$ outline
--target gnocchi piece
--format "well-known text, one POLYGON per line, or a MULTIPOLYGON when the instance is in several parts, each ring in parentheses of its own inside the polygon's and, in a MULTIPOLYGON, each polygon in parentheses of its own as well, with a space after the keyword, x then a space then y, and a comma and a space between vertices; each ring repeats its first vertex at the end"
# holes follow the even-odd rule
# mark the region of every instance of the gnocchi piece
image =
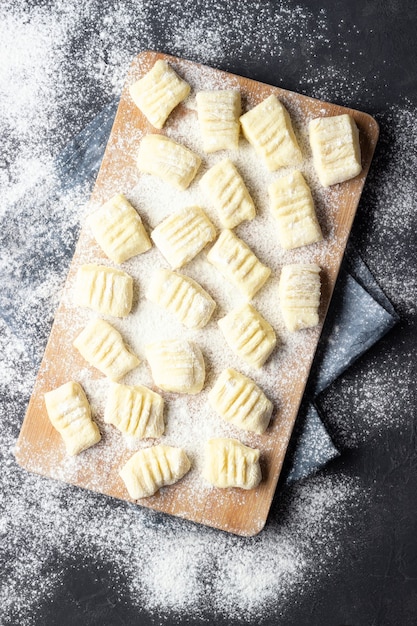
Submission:
POLYGON ((347 114, 336 116, 317 118, 310 121, 309 128, 309 136, 313 157, 313 161, 320 183, 325 187, 346 181, 358 175, 362 171, 359 137, 359 132, 353 117, 347 114))
POLYGON ((231 368, 227 368, 220 374, 208 396, 209 403, 218 414, 227 421, 242 429, 260 434, 264 433, 268 426, 274 406, 252 379, 231 368))
POLYGON ((188 83, 179 77, 172 67, 165 60, 157 60, 152 69, 139 80, 130 86, 129 91, 133 101, 155 128, 160 129, 163 127, 166 120, 174 108, 189 95, 190 87, 188 83))
POLYGON ((279 228, 278 232, 280 245, 287 250, 314 243, 322 240, 322 233, 316 216, 312 194, 301 172, 296 171, 273 182, 269 187, 272 213, 277 220, 279 228))
POLYGON ((229 438, 216 438, 208 440, 206 444, 206 451, 203 470, 203 477, 211 484, 217 487, 222 488, 238 487, 247 490, 257 487, 262 479, 259 461, 260 455, 260 451, 244 445, 237 440, 229 438))
POLYGON ((218 239, 207 255, 207 260, 218 269, 225 279, 234 285, 250 300, 265 283, 271 274, 271 270, 260 262, 250 248, 230 230, 227 229, 222 231, 218 239))
POLYGON ((186 147, 162 135, 156 134, 148 134, 141 141, 137 157, 137 166, 139 171, 153 175, 160 178, 174 187, 180 190, 184 190, 189 187, 197 172, 201 164, 201 160, 199 156, 186 147))
POLYGON ((220 221, 223 227, 232 229, 240 224, 243 220, 252 220, 256 214, 254 203, 242 178, 237 169, 230 159, 224 159, 209 169, 200 180, 200 184, 206 195, 213 203, 219 214, 220 221))
POLYGON ((139 450, 129 459, 121 470, 119 474, 123 480, 131 498, 134 500, 151 496, 157 492, 161 487, 171 485, 179 481, 189 470, 191 466, 190 460, 183 449, 164 445, 158 445, 139 450))
POLYGON ((131 312, 133 296, 133 280, 131 276, 124 272, 107 266, 91 264, 81 265, 78 270, 75 284, 74 299, 75 304, 82 307, 87 307, 105 315, 109 315, 117 317, 126 317, 131 312))
POLYGON ((146 355, 149 362, 154 382, 157 386, 164 390, 184 394, 195 394, 201 391, 203 387, 205 378, 205 365, 203 356, 200 349, 195 343, 184 340, 164 340, 146 345, 146 355))
POLYGON ((193 259, 209 242, 213 241, 216 236, 216 232, 215 228, 207 216, 201 208, 196 206, 191 206, 183 209, 171 215, 161 222, 151 233, 151 237, 158 248, 173 269, 178 269, 193 259))
POLYGON ((115 383, 112 383, 109 391, 105 408, 104 417, 105 422, 113 425, 123 433, 140 439, 149 438, 158 438, 163 434, 165 427, 163 414, 164 402, 161 396, 144 386, 138 385, 132 386, 115 383))
POLYGON ((203 143, 203 148, 206 153, 210 153, 221 150, 238 149, 240 129, 239 117, 241 113, 241 100, 239 91, 231 90, 218 90, 216 91, 204 91, 198 92, 196 96, 198 117, 203 143))
POLYGON ((92 446, 101 440, 100 432, 97 426, 92 419, 90 406, 84 391, 80 384, 74 381, 70 381, 53 390, 45 393, 44 398, 48 416, 52 425, 61 435, 69 455, 74 456, 92 446))
POLYGON ((99 209, 89 216, 88 221, 94 237, 106 255, 114 262, 120 264, 132 257, 151 249, 152 245, 139 215, 123 194, 116 194, 99 209))
POLYGON ((250 365, 260 369, 272 352, 276 344, 277 340, 275 332, 272 327, 259 313, 251 304, 246 304, 232 310, 224 317, 217 322, 224 336, 227 343, 234 353, 240 357, 250 365))
POLYGON ((315 264, 291 264, 283 267, 281 273, 279 287, 279 294, 281 309, 285 325, 289 331, 296 331, 305 328, 313 327, 317 325, 319 320, 318 309, 320 301, 320 267, 315 264))
POLYGON ((139 365, 140 360, 126 348, 121 335, 118 331, 107 322, 101 319, 95 319, 90 321, 87 325, 74 341, 73 345, 80 353, 87 362, 112 380, 116 381, 123 377, 126 373, 139 365))
POLYGON ((271 95, 240 118, 243 134, 264 162, 270 171, 275 171, 282 167, 297 165, 302 161, 302 154, 293 130, 290 117, 285 107, 278 100, 275 95, 271 95))
POLYGON ((176 316, 178 320, 188 328, 195 329, 199 329, 205 326, 210 319, 216 306, 215 302, 207 292, 195 281, 188 277, 167 269, 158 269, 153 274, 147 296, 149 300, 161 306, 176 316))

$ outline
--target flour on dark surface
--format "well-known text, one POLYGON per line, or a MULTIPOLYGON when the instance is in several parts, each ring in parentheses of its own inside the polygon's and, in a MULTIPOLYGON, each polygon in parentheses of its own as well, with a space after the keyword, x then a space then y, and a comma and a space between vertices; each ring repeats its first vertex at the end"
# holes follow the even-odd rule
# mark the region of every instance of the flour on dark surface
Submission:
MULTIPOLYGON (((153 48, 235 71, 246 57, 245 74, 257 79, 273 76, 276 84, 353 107, 364 88, 369 98, 378 81, 365 83, 355 67, 317 66, 313 61, 318 53, 331 50, 325 10, 315 14, 300 3, 247 2, 219 14, 216 1, 198 10, 192 2, 159 2, 159 24, 152 22, 153 1, 112 3, 92 1, 84 3, 53 2, 34 8, 6 0, 0 8, 0 103, 2 216, 10 221, 10 247, 1 262, 2 279, 15 271, 22 277, 21 288, 15 295, 27 324, 25 339, 12 333, 13 324, 0 323, 1 373, 0 377, 2 484, 0 499, 0 558, 3 565, 0 623, 36 624, 48 604, 59 601, 63 581, 73 558, 111 565, 112 599, 158 615, 174 614, 204 616, 208 614, 250 621, 272 613, 283 616, 308 590, 337 569, 343 548, 339 538, 346 525, 358 523, 370 495, 358 476, 326 474, 297 483, 274 508, 265 530, 256 539, 243 539, 172 519, 26 473, 17 466, 12 453, 35 378, 34 362, 39 361, 48 336, 50 324, 66 274, 68 259, 57 244, 73 247, 84 214, 82 189, 47 203, 55 187, 53 163, 57 153, 113 96, 118 95, 131 59, 142 49, 153 48), (30 268, 39 247, 51 247, 51 262, 32 284, 30 268), (302 46, 307 60, 304 71, 293 74, 291 50, 302 46), (25 211, 28 194, 33 214, 29 220, 25 211)), ((415 311, 417 286, 409 255, 396 246, 396 233, 407 231, 415 242, 417 110, 405 101, 377 114, 383 133, 352 236, 379 282, 401 312, 405 329, 415 311)), ((329 417, 342 445, 352 447, 405 426, 406 415, 395 411, 397 396, 406 394, 412 361, 399 362, 393 342, 387 343, 385 356, 368 357, 357 370, 347 374, 326 393, 322 406, 341 408, 329 417)), ((348 26, 340 23, 337 44, 344 46, 344 32, 348 26)))

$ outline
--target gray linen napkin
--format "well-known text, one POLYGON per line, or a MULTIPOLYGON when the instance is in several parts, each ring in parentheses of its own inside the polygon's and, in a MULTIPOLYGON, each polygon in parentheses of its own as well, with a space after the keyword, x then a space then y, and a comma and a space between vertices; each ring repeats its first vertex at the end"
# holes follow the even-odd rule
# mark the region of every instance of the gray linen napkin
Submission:
MULTIPOLYGON (((56 302, 51 302, 51 293, 56 284, 61 285, 72 257, 79 232, 79 224, 71 207, 74 202, 81 203, 88 199, 100 166, 117 107, 116 100, 103 109, 83 131, 73 139, 56 160, 55 172, 46 177, 39 177, 39 182, 11 207, 0 220, 0 270, 2 286, 0 292, 0 315, 17 337, 21 339, 28 354, 35 365, 39 364, 49 332, 56 302), (40 320, 39 313, 43 306, 44 314, 40 320), (36 303, 36 313, 31 313, 36 303)), ((283 481, 289 484, 316 471, 340 453, 333 444, 314 403, 314 398, 337 378, 350 365, 399 321, 394 309, 355 250, 350 245, 337 284, 313 366, 302 408, 298 417, 283 472, 283 481)))
POLYGON ((293 436, 296 442, 295 450, 287 459, 285 477, 287 483, 293 482, 312 473, 338 454, 320 418, 314 399, 355 361, 393 327, 399 319, 391 303, 382 291, 369 270, 351 244, 349 244, 345 256, 312 367, 303 405, 299 414, 293 436))

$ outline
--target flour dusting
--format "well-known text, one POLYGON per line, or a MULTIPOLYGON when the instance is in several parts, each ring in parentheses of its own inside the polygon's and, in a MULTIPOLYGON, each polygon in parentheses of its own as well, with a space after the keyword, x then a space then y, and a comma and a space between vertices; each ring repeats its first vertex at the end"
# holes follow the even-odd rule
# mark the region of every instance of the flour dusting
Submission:
MULTIPOLYGON (((264 532, 252 539, 244 539, 171 518, 25 472, 17 466, 13 452, 40 360, 69 264, 68 251, 74 248, 80 222, 84 219, 85 189, 64 196, 55 193, 54 156, 113 96, 118 96, 130 61, 141 49, 156 49, 235 72, 246 57, 245 75, 261 80, 274 75, 274 84, 352 106, 361 89, 372 90, 355 68, 317 67, 314 60, 320 50, 332 51, 325 9, 316 14, 302 5, 287 1, 234 3, 219 16, 216 2, 199 7, 190 0, 158 2, 159 23, 153 24, 154 3, 149 0, 122 0, 117 3, 93 0, 81 4, 57 0, 35 8, 7 0, 0 6, 0 130, 2 136, 0 178, 3 199, 0 209, 10 241, 1 261, 2 276, 19 288, 13 295, 13 310, 0 321, 0 364, 2 488, 0 495, 0 556, 4 568, 0 590, 1 624, 32 625, 50 602, 59 601, 62 586, 74 560, 92 562, 109 576, 113 603, 123 602, 156 615, 216 616, 253 622, 273 613, 281 616, 316 584, 337 568, 343 548, 338 538, 347 525, 354 525, 366 509, 368 494, 358 479, 332 475, 311 478, 297 484, 276 502, 264 532), (293 75, 293 85, 282 84, 281 70, 291 68, 295 50, 303 49, 306 60, 305 73, 293 75), (48 264, 38 271, 35 260, 45 244, 51 248, 48 264), (250 74, 261 57, 265 63, 265 76, 250 74)), ((391 257, 381 255, 386 241, 394 240, 397 229, 414 229, 417 111, 405 102, 378 115, 382 130, 381 156, 376 158, 361 207, 375 218, 370 231, 360 232, 359 225, 353 233, 366 257, 368 242, 378 240, 366 258, 386 291, 405 310, 416 305, 416 283, 393 244, 391 257)), ((387 398, 403 391, 406 378, 378 379, 379 366, 368 363, 366 376, 376 399, 373 412, 363 413, 368 405, 358 378, 354 384, 356 424, 350 425, 343 411, 337 424, 349 446, 401 425, 401 415, 387 413, 387 398), (377 393, 382 385, 391 395, 377 393)), ((345 25, 340 24, 337 42, 342 48, 345 25)), ((341 384, 341 397, 353 380, 341 384)))

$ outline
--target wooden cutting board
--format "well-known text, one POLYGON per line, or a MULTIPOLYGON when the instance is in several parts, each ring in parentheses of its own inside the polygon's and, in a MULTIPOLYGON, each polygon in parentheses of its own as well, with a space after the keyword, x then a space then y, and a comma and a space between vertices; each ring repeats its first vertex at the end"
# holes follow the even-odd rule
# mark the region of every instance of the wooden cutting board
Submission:
MULTIPOLYGON (((175 128, 186 127, 187 120, 196 125, 196 113, 192 103, 196 89, 235 88, 241 90, 243 107, 246 111, 271 94, 275 94, 288 108, 306 157, 307 178, 311 177, 311 156, 306 138, 307 121, 315 117, 348 113, 353 116, 360 131, 363 171, 354 179, 324 191, 313 181, 313 192, 325 237, 324 242, 310 247, 308 259, 319 263, 322 268, 322 291, 319 327, 302 332, 296 342, 285 341, 265 370, 274 387, 272 391, 276 411, 270 427, 263 436, 231 431, 233 436, 261 450, 262 481, 257 489, 247 492, 239 489, 219 490, 205 485, 198 470, 199 458, 191 452, 195 467, 183 480, 138 504, 241 535, 255 535, 265 524, 335 283, 359 200, 378 138, 378 124, 368 114, 321 101, 164 54, 149 51, 139 54, 132 62, 123 91, 111 134, 91 199, 92 210, 117 192, 128 193, 141 179, 134 163, 140 138, 148 132, 168 133, 175 137, 175 128), (162 131, 156 131, 130 100, 128 86, 144 74, 161 58, 167 60, 191 84, 192 93, 188 100, 177 107, 162 131)), ((109 263, 92 239, 88 227, 83 227, 61 300, 16 447, 16 457, 20 465, 28 470, 117 498, 131 501, 117 471, 138 448, 102 421, 102 402, 92 402, 94 416, 104 437, 99 444, 75 458, 67 457, 60 435, 52 428, 46 413, 43 397, 44 393, 71 379, 83 382, 88 396, 105 392, 106 381, 101 374, 88 366, 71 345, 79 331, 80 321, 71 307, 70 291, 78 267, 87 260, 109 263)), ((306 253, 298 250, 286 254, 282 252, 277 263, 303 261, 306 253)), ((202 170, 207 166, 206 155, 199 149, 204 163, 202 170)), ((261 258, 267 265, 276 251, 270 250, 271 258, 261 258)), ((191 439, 184 432, 185 450, 191 439)), ((123 334, 123 322, 119 320, 117 327, 123 334)), ((182 130, 182 141, 187 145, 187 137, 182 130)), ((190 406, 184 398, 184 411, 190 406)), ((150 215, 145 223, 148 227, 152 219, 150 215)), ((172 396, 165 394, 167 404, 172 396)), ((277 297, 272 290, 269 298, 277 297)), ((132 265, 131 270, 134 275, 136 265, 132 265)))

